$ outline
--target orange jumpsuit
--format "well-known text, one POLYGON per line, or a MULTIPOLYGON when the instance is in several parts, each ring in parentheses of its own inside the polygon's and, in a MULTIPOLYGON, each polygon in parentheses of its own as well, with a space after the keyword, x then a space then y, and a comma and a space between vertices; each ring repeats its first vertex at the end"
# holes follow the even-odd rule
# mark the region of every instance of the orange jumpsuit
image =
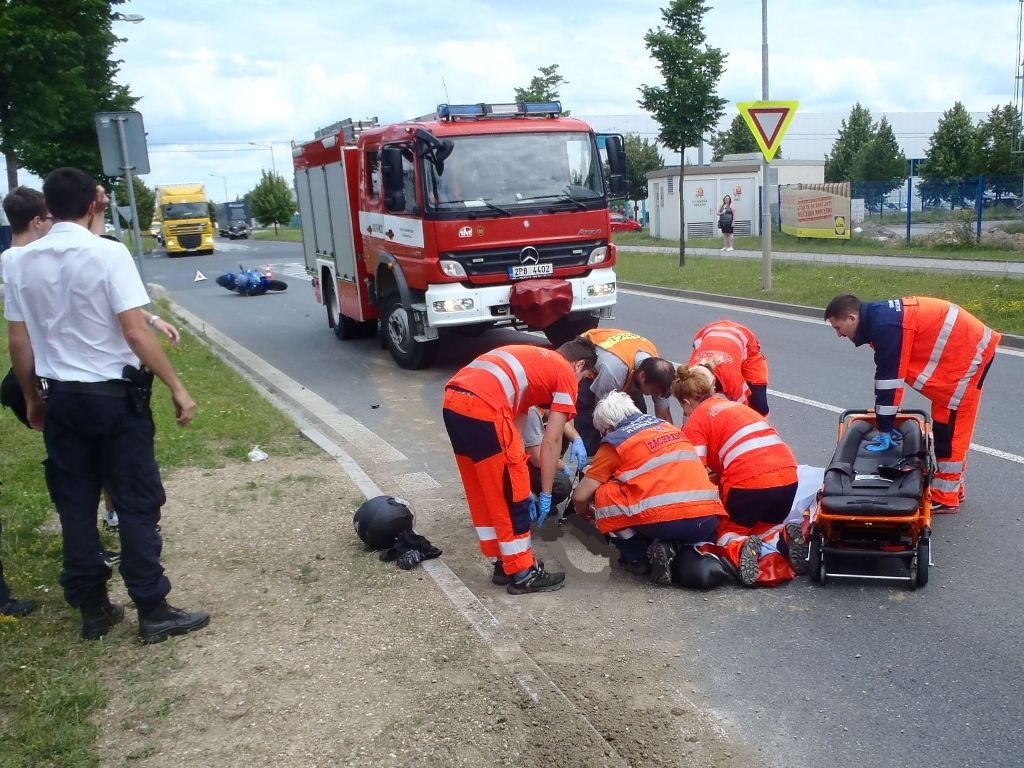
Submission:
POLYGON ((506 574, 516 574, 535 565, 531 545, 529 507, 531 490, 527 459, 522 437, 513 420, 535 406, 565 413, 568 420, 575 415, 577 378, 571 364, 556 351, 527 345, 508 345, 484 354, 456 373, 446 385, 443 417, 453 448, 482 553, 489 558, 500 557, 506 574))
POLYGON ((747 327, 725 320, 709 324, 696 333, 693 343, 693 351, 688 364, 692 366, 711 361, 716 362, 715 374, 724 394, 730 399, 750 406, 766 417, 770 413, 767 401, 768 365, 756 336, 747 327))
POLYGON ((926 297, 906 297, 887 301, 862 303, 854 342, 858 346, 867 343, 875 349, 875 382, 877 427, 882 432, 891 430, 903 396, 903 383, 907 383, 931 401, 937 470, 932 485, 932 500, 950 507, 958 507, 965 495, 963 477, 967 464, 967 455, 975 428, 984 379, 994 359, 1001 335, 958 306, 944 300, 926 297))
POLYGON ((700 402, 690 416, 683 430, 708 468, 718 475, 723 501, 732 518, 740 524, 749 526, 759 522, 779 523, 788 516, 798 482, 796 457, 774 428, 759 414, 745 405, 714 396, 700 402), (752 517, 746 511, 750 508, 761 508, 760 516, 752 517), (730 505, 730 495, 735 495, 737 503, 730 505), (743 493, 731 494, 735 490, 743 493))

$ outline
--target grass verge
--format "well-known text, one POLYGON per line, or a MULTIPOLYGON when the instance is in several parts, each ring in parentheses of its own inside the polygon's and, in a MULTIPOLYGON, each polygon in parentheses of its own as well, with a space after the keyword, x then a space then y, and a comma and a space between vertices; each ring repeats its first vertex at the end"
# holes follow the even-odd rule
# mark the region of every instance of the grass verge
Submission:
MULTIPOLYGON (((79 639, 80 615, 64 602, 59 582, 61 567, 61 534, 44 482, 41 463, 45 457, 41 434, 24 428, 6 408, 0 415, 0 477, 4 484, 0 504, 3 533, 0 555, 14 596, 38 600, 41 609, 22 620, 0 617, 0 756, 0 766, 97 766, 97 732, 91 714, 106 701, 95 674, 100 665, 118 664, 118 641, 85 642, 79 639)), ((277 455, 297 455, 315 450, 287 419, 189 333, 183 331, 181 344, 168 354, 198 405, 196 421, 182 430, 175 424, 169 393, 160 382, 154 387, 153 412, 157 427, 156 454, 165 475, 181 466, 217 467, 245 460, 247 452, 257 443, 277 455)), ((7 322, 0 321, 0 375, 8 369, 7 322)), ((168 306, 161 313, 168 317, 168 306)))
POLYGON ((761 291, 761 262, 757 260, 737 260, 687 256, 685 268, 678 267, 678 254, 642 253, 619 251, 615 270, 622 281, 797 304, 824 308, 830 299, 841 293, 853 293, 869 301, 908 295, 924 295, 944 298, 955 302, 1000 331, 1017 334, 1024 334, 1024 280, 995 277, 948 275, 917 271, 903 271, 839 265, 814 265, 790 262, 774 262, 772 266, 772 291, 761 291))
POLYGON ((273 228, 255 231, 249 236, 253 240, 266 240, 292 242, 302 242, 302 232, 301 228, 283 227, 278 228, 276 234, 273 228))

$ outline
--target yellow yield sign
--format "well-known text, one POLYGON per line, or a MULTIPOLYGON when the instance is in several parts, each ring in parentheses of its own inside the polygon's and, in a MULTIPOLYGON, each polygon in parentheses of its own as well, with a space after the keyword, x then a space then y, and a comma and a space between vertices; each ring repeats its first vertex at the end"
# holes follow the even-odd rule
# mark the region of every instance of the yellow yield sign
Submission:
POLYGON ((778 151, 781 141, 791 122, 799 103, 798 101, 757 101, 755 102, 738 102, 737 107, 754 136, 766 160, 770 162, 778 151))

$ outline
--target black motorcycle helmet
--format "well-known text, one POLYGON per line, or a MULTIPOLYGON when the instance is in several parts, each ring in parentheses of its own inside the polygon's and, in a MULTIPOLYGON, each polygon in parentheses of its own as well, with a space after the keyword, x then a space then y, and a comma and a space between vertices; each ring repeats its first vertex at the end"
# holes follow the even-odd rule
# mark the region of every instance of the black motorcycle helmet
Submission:
POLYGON ((406 500, 398 497, 378 496, 364 502, 355 513, 353 520, 354 529, 361 541, 374 551, 392 546, 402 532, 413 529, 413 515, 406 500))

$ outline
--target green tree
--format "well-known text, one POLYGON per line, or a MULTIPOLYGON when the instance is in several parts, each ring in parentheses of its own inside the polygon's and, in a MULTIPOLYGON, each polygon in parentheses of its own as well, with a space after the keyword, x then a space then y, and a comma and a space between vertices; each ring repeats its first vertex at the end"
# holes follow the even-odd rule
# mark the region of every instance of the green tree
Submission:
POLYGON ((977 174, 978 162, 978 133, 965 107, 959 101, 944 113, 930 139, 924 163, 919 172, 923 180, 919 188, 923 199, 931 204, 940 204, 948 199, 951 208, 964 204, 965 199, 974 199, 976 192, 975 185, 969 181, 977 174))
POLYGON ((1018 191, 1020 184, 1019 173, 1020 161, 1013 152, 1024 145, 1019 114, 1011 103, 1004 106, 993 108, 988 117, 978 125, 976 130, 977 172, 986 175, 986 188, 993 192, 997 201, 1009 191, 1018 191))
MULTIPOLYGON (((147 187, 145 183, 137 176, 133 176, 132 179, 137 211, 139 216, 139 224, 141 232, 147 232, 151 226, 155 207, 155 192, 147 187)), ((124 179, 120 178, 113 183, 112 187, 118 206, 129 206, 129 199, 124 179)))
POLYGON ((660 126, 658 139, 666 146, 680 153, 680 182, 678 191, 680 231, 679 236, 679 266, 685 266, 685 238, 684 191, 685 148, 697 146, 717 123, 723 113, 726 100, 717 95, 716 89, 724 68, 725 54, 718 48, 708 46, 702 24, 708 5, 702 0, 674 0, 662 12, 664 27, 648 30, 645 36, 645 43, 653 58, 657 60, 664 84, 660 86, 641 85, 639 105, 651 113, 660 126))
POLYGON ((627 133, 624 137, 624 145, 626 157, 628 190, 628 197, 634 201, 644 199, 648 196, 647 179, 647 173, 662 168, 664 164, 656 143, 633 133, 627 133))
POLYGON ((278 225, 288 224, 292 219, 297 209, 296 204, 286 181, 283 177, 272 171, 263 170, 261 180, 247 196, 249 200, 253 216, 263 225, 273 224, 276 234, 278 225))
POLYGON ((909 169, 905 155, 900 148, 887 118, 883 115, 877 125, 872 128, 871 137, 857 152, 852 158, 849 177, 852 182, 861 182, 862 193, 868 203, 880 210, 883 199, 891 192, 901 186, 907 175, 909 169))
MULTIPOLYGON (((709 141, 712 148, 712 161, 721 161, 726 154, 760 153, 760 148, 751 130, 741 115, 737 114, 726 131, 717 131, 710 136, 709 141)), ((781 143, 775 157, 782 158, 782 148, 781 143)))
POLYGON ((843 120, 836 140, 829 155, 825 159, 824 177, 826 182, 839 182, 851 180, 851 169, 854 158, 861 149, 870 142, 873 136, 872 116, 869 110, 857 102, 852 108, 848 119, 843 120))
MULTIPOLYGON (((539 75, 533 77, 526 88, 514 88, 514 101, 537 102, 560 101, 559 90, 560 86, 569 82, 558 73, 559 64, 539 67, 539 75)), ((562 115, 568 116, 570 111, 562 111, 562 115)))
POLYGON ((6 160, 8 187, 18 186, 17 171, 21 166, 43 177, 56 166, 76 166, 98 177, 102 172, 93 113, 100 111, 121 111, 131 108, 135 102, 127 87, 115 83, 120 61, 110 59, 113 47, 119 40, 110 29, 116 14, 112 9, 124 0, 55 0, 27 2, 1 1, 0 6, 0 148, 6 160))

